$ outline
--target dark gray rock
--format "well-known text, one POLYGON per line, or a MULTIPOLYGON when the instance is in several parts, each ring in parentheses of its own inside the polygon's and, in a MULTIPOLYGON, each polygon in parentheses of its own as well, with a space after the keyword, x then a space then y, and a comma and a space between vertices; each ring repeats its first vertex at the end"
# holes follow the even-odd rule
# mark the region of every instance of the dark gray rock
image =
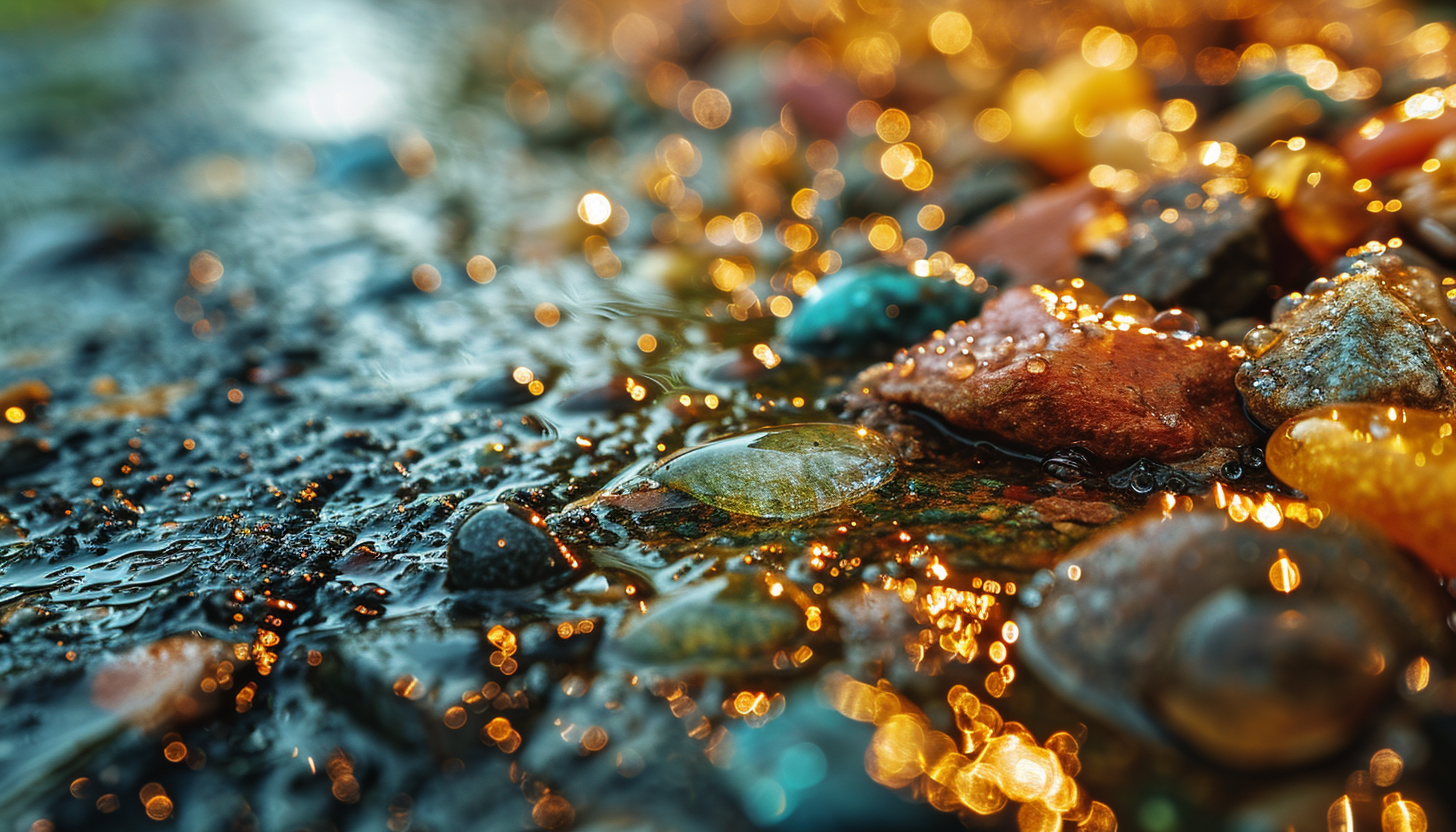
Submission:
POLYGON ((505 503, 487 503, 473 512, 457 527, 450 540, 447 551, 449 567, 447 581, 453 587, 461 589, 521 589, 545 582, 564 571, 567 564, 555 541, 545 529, 539 516, 524 509, 505 503))
POLYGON ((1336 519, 1312 529, 1291 520, 1273 532, 1252 521, 1237 523, 1212 507, 1192 512, 1153 513, 1092 540, 1027 589, 1019 616, 1022 655, 1033 669, 1064 697, 1145 739, 1184 742, 1208 758, 1234 768, 1271 768, 1309 764, 1341 749, 1356 736, 1380 701, 1395 691, 1397 674, 1417 655, 1441 656, 1450 638, 1440 627, 1445 607, 1435 588, 1384 540, 1336 519), (1287 593, 1275 584, 1281 556, 1286 554, 1299 579, 1287 593))
POLYGON ((1080 266, 1085 277, 1112 295, 1133 293, 1160 307, 1177 306, 1207 311, 1216 321, 1239 314, 1259 300, 1270 281, 1269 242, 1263 226, 1273 209, 1270 200, 1226 196, 1216 199, 1213 210, 1203 209, 1207 196, 1197 183, 1180 181, 1157 186, 1144 194, 1128 212, 1129 235, 1125 246, 1111 256, 1098 250, 1084 256, 1080 266), (1162 219, 1169 209, 1178 212, 1172 223, 1162 219))

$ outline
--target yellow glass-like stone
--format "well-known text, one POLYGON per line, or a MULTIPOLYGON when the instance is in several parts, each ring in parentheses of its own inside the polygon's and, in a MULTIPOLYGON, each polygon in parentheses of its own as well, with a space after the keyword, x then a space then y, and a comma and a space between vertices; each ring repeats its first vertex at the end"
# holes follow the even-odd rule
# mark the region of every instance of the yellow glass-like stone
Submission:
POLYGON ((1367 204, 1374 194, 1354 190, 1356 181, 1347 163, 1333 148, 1318 142, 1300 140, 1297 150, 1294 143, 1278 143, 1260 152, 1255 158, 1251 189, 1254 194, 1271 197, 1280 208, 1283 224, 1301 248, 1318 263, 1340 255, 1349 247, 1373 238, 1373 231, 1383 218, 1368 211, 1367 204))
MULTIPOLYGON (((1070 174, 1088 168, 1093 162, 1089 139, 1126 121, 1120 118, 1147 108, 1150 112, 1159 108, 1154 87, 1146 72, 1138 66, 1098 67, 1089 64, 1078 55, 1069 55, 1037 71, 1027 70, 1012 79, 1001 105, 1011 120, 1010 144, 1057 174, 1070 174)), ((1143 144, 1129 140, 1129 159, 1117 158, 1124 167, 1129 160, 1147 163, 1143 144)))
POLYGON ((1456 503, 1456 441, 1451 437, 1456 417, 1416 409, 1365 404, 1343 404, 1313 410, 1283 424, 1269 440, 1266 455, 1268 466, 1280 479, 1340 512, 1371 523, 1422 558, 1431 567, 1445 575, 1456 575, 1456 537, 1450 530, 1450 507, 1456 503))

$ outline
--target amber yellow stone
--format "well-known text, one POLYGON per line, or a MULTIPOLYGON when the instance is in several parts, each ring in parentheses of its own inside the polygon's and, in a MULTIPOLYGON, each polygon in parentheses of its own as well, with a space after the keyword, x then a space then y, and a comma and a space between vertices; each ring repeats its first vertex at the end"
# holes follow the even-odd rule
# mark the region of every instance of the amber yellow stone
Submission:
MULTIPOLYGON (((1120 132, 1131 115, 1145 109, 1151 113, 1159 107, 1154 86, 1146 71, 1137 66, 1098 67, 1089 64, 1078 55, 1068 55, 1044 67, 1040 72, 1027 70, 1014 77, 1001 102, 1011 121, 1010 145, 1055 173, 1066 175, 1088 168, 1093 162, 1089 140, 1107 131, 1120 132)), ((1124 142, 1131 150, 1127 159, 1116 159, 1123 166, 1139 160, 1146 165, 1145 136, 1141 140, 1124 142)), ((1107 161, 1109 147, 1102 147, 1097 161, 1107 161)))
POLYGON ((1283 224, 1300 247, 1316 262, 1324 262, 1343 254, 1347 248, 1375 238, 1384 215, 1368 211, 1369 200, 1376 197, 1372 189, 1361 192, 1354 189, 1356 180, 1345 160, 1332 148, 1320 142, 1301 140, 1278 143, 1260 152, 1254 159, 1254 174, 1250 182, 1254 193, 1272 198, 1280 208, 1283 224))
POLYGON ((1451 437, 1456 417, 1417 409, 1365 404, 1341 404, 1313 410, 1284 423, 1269 440, 1266 455, 1270 470, 1287 483, 1339 511, 1375 525, 1443 575, 1456 575, 1456 537, 1450 525, 1451 506, 1456 504, 1456 441, 1451 437))

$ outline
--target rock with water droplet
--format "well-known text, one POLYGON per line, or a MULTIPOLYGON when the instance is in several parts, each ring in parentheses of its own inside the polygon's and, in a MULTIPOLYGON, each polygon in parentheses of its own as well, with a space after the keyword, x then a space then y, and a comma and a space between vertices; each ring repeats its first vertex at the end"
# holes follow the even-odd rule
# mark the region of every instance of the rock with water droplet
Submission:
POLYGON ((1244 341, 1250 354, 1237 373, 1236 382, 1252 416, 1271 428, 1307 409, 1335 402, 1364 402, 1447 411, 1456 409, 1456 340, 1450 331, 1456 320, 1446 302, 1437 276, 1428 269, 1410 265, 1380 244, 1371 244, 1339 275, 1310 284, 1311 294, 1293 294, 1276 305, 1276 318, 1268 328, 1252 330, 1244 341))
POLYGON ((1456 439, 1451 436, 1456 419, 1448 414, 1379 405, 1346 404, 1313 410, 1280 426, 1269 440, 1265 457, 1271 470, 1286 483, 1350 516, 1370 522, 1421 557, 1432 568, 1445 575, 1456 575, 1456 541, 1450 530, 1450 509, 1456 502, 1456 439))
POLYGON ((1129 235, 1121 248, 1110 251, 1095 249, 1082 258, 1080 266, 1083 276, 1111 294, 1133 293, 1159 306, 1179 306, 1205 310, 1217 320, 1240 313, 1262 297, 1270 278, 1270 245, 1264 226, 1273 209, 1271 201, 1230 195, 1220 198, 1208 197, 1198 182, 1176 181, 1154 187, 1137 198, 1126 219, 1131 227, 1147 229, 1145 233, 1129 235))
POLYGON ((1226 346, 1186 332, 1160 332, 1151 328, 1151 306, 1114 297, 1103 311, 1100 294, 1086 288, 1053 290, 1036 287, 1011 289, 989 303, 980 318, 954 326, 862 374, 852 386, 851 404, 867 397, 934 409, 954 425, 1043 452, 1075 446, 1107 463, 1126 463, 1143 457, 1164 461, 1181 461, 1254 442, 1254 432, 1242 413, 1231 379, 1238 363, 1226 346), (1137 318, 1137 308, 1146 310, 1147 320, 1137 318))
POLYGON ((1379 537, 1336 518, 1313 529, 1291 520, 1272 531, 1250 520, 1238 524, 1222 511, 1208 507, 1192 511, 1156 512, 1093 539, 1027 589, 1041 601, 1017 614, 1022 655, 1036 672, 1066 698, 1133 733, 1156 742, 1175 738, 1222 765, 1253 769, 1304 765, 1338 751, 1359 733, 1382 701, 1395 692, 1397 671, 1417 656, 1444 655, 1450 637, 1442 629, 1447 606, 1434 585, 1379 537))
POLYGON ((505 503, 486 503, 468 515, 451 536, 447 549, 449 585, 459 589, 511 590, 526 588, 546 582, 564 573, 569 567, 564 555, 538 515, 517 506, 505 503))
POLYGON ((937 327, 976 316, 993 287, 1004 282, 1005 274, 992 268, 976 276, 967 275, 965 284, 949 278, 919 277, 897 268, 849 269, 824 278, 814 286, 785 321, 783 337, 791 348, 805 354, 842 358, 886 355, 927 335, 937 327))
POLYGON ((717 439, 706 444, 678 451, 598 496, 610 503, 633 504, 634 494, 663 488, 686 494, 703 503, 729 512, 766 518, 794 519, 814 515, 857 500, 887 482, 897 470, 898 456, 893 446, 877 432, 847 424, 815 423, 769 428, 717 439))

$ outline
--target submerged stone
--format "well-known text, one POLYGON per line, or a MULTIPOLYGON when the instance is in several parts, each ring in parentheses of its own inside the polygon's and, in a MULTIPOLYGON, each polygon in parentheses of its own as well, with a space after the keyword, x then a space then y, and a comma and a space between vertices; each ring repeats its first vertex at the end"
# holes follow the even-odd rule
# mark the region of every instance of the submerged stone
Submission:
POLYGON ((1152 514, 1093 539, 1028 589, 1041 601, 1018 614, 1021 649, 1030 666, 1064 697, 1133 733, 1155 741, 1176 738, 1223 765, 1248 769, 1296 766, 1314 762, 1342 748, 1359 733, 1380 701, 1394 692, 1399 671, 1418 656, 1440 656, 1449 637, 1441 628, 1445 606, 1432 584, 1380 538, 1340 520, 1328 520, 1314 530, 1292 520, 1272 531, 1250 520, 1241 524, 1212 508, 1152 514))
POLYGON ((888 481, 896 472, 898 456, 890 443, 876 432, 843 423, 789 425, 750 432, 720 439, 670 455, 640 474, 642 479, 686 493, 704 503, 731 512, 767 518, 793 519, 814 515, 858 499, 888 481))
POLYGON ((1456 575, 1456 541, 1450 530, 1450 507, 1456 504, 1456 440, 1451 436, 1456 417, 1410 408, 1347 404, 1318 409, 1281 425, 1269 440, 1265 459, 1271 470, 1291 486, 1349 516, 1368 521, 1421 557, 1431 567, 1446 576, 1456 575))
POLYGON ((448 583, 458 589, 521 589, 542 583, 566 570, 567 561, 539 516, 522 508, 506 503, 487 503, 474 511, 457 527, 448 544, 448 583))
POLYGON ((218 698, 204 693, 203 680, 231 655, 228 645, 214 639, 179 634, 135 648, 110 660, 98 670, 92 682, 92 703, 147 731, 202 717, 218 698))
POLYGON ((1055 290, 1039 287, 1011 289, 988 304, 980 318, 953 326, 884 364, 865 370, 853 385, 856 395, 930 408, 960 428, 985 433, 1042 452, 1076 446, 1107 463, 1123 463, 1145 457, 1161 461, 1187 460, 1221 448, 1233 448, 1254 442, 1254 432, 1243 415, 1231 380, 1238 361, 1226 345, 1185 331, 1164 332, 1153 329, 1153 308, 1135 298, 1113 298, 1103 307, 1101 294, 1084 287, 1055 290))
POLYGON ((1276 318, 1268 328, 1251 330, 1244 343, 1249 355, 1237 372, 1236 382, 1251 415, 1271 428, 1307 409, 1335 402, 1364 402, 1448 411, 1456 408, 1456 341, 1450 329, 1456 322, 1443 296, 1438 278, 1430 270, 1410 265, 1375 242, 1341 274, 1312 283, 1307 293, 1288 296, 1276 306, 1276 318))
POLYGON ((526 366, 502 369, 482 377, 460 393, 459 397, 462 401, 474 404, 514 407, 534 400, 541 394, 531 388, 531 383, 539 381, 544 385, 555 374, 549 370, 539 374, 526 366))
POLYGON ((922 338, 935 328, 977 315, 992 287, 1003 282, 1000 271, 991 270, 977 278, 968 278, 966 285, 949 278, 919 277, 900 269, 885 267, 865 270, 849 269, 824 278, 807 295, 785 322, 783 335, 787 344, 801 353, 840 358, 883 355, 922 338))
POLYGON ((750 584, 724 576, 677 592, 650 605, 646 614, 626 619, 612 648, 616 655, 635 663, 664 666, 690 662, 694 667, 729 670, 771 667, 774 652, 788 645, 795 634, 805 630, 805 613, 786 599, 772 598, 763 584, 750 584))

